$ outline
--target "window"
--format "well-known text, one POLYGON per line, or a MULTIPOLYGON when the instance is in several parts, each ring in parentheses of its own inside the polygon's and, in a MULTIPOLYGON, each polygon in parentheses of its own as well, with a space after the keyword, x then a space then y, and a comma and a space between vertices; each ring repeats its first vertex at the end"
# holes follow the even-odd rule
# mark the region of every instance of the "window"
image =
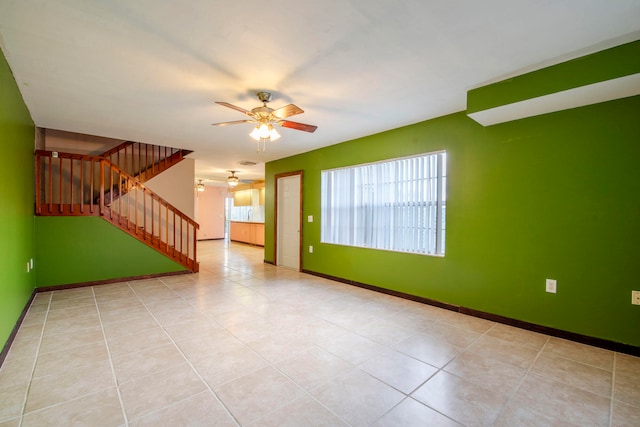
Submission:
POLYGON ((443 151, 338 169, 324 170, 321 176, 322 213, 321 218, 321 242, 327 243, 430 255, 445 255, 446 172, 446 152, 443 151))

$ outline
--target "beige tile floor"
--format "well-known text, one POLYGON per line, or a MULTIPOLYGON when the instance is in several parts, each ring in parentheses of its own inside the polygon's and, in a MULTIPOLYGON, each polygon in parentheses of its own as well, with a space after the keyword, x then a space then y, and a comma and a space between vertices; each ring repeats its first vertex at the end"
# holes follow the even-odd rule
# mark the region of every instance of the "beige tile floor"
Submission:
POLYGON ((0 426, 183 426, 346 426, 491 426, 640 426, 640 359, 518 329, 264 264, 262 249, 219 242, 200 242, 201 273, 37 294, 0 372, 0 426))

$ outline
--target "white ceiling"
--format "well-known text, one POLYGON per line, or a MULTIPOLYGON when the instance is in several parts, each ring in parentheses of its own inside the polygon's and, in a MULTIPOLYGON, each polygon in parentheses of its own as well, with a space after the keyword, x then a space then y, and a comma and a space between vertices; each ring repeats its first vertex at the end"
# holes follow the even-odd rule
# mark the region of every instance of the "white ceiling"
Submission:
POLYGON ((194 150, 197 177, 215 179, 226 177, 232 168, 244 179, 263 177, 265 162, 466 109, 467 89, 640 38, 640 0, 448 0, 275 0, 267 1, 157 0, 1 0, 0 5, 0 42, 36 126, 184 148, 194 150), (210 123, 244 119, 243 114, 213 103, 221 100, 249 109, 260 105, 254 93, 261 90, 273 92, 272 109, 293 102, 306 112, 291 119, 319 126, 315 134, 280 128, 282 139, 267 145, 266 152, 257 155, 248 124, 214 128, 210 123), (237 164, 243 160, 259 161, 260 165, 246 168, 237 164))

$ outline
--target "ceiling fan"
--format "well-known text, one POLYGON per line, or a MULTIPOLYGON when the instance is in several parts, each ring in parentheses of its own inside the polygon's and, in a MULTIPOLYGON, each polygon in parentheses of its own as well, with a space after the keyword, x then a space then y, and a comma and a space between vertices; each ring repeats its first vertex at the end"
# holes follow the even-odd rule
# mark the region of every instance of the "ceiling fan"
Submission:
POLYGON ((204 189, 199 189, 204 187, 205 183, 213 183, 226 184, 230 187, 234 187, 240 184, 251 184, 256 181, 252 179, 242 179, 235 175, 241 171, 235 170, 228 170, 232 174, 226 178, 218 176, 211 178, 197 178, 194 180, 198 191, 204 191, 204 189))
POLYGON ((266 105, 272 98, 272 94, 268 92, 258 92, 256 95, 263 104, 263 106, 254 108, 250 111, 240 107, 224 102, 216 101, 217 104, 233 109, 247 115, 250 119, 231 121, 227 122, 215 123, 213 125, 218 126, 222 126, 245 123, 255 123, 257 126, 250 135, 257 140, 274 140, 280 137, 273 127, 274 125, 312 133, 317 129, 317 126, 286 120, 284 118, 303 113, 303 110, 293 104, 289 104, 274 110, 266 105))

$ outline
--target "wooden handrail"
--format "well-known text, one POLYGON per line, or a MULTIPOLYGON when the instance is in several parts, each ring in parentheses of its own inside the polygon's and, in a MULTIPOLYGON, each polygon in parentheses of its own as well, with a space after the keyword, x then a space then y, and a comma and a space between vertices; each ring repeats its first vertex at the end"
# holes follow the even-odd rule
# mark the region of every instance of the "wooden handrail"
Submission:
POLYGON ((65 158, 77 160, 85 160, 87 161, 92 159, 95 161, 99 161, 103 159, 103 156, 91 155, 75 153, 59 152, 47 150, 35 150, 36 156, 45 157, 52 157, 65 158))
POLYGON ((191 151, 170 147, 166 147, 150 144, 128 141, 108 150, 102 156, 132 176, 143 182, 155 176, 170 167, 177 162, 183 159, 184 155, 191 151))
MULTIPOLYGON (((95 215, 100 216, 146 244, 163 253, 193 271, 197 271, 196 243, 198 224, 183 212, 145 186, 141 181, 106 158, 101 156, 56 152, 56 156, 59 160, 53 163, 54 151, 36 150, 36 215, 95 215), (150 221, 151 230, 147 229, 150 221), (55 174, 53 168, 58 168, 55 174)), ((140 160, 142 156, 141 150, 137 155, 140 160)))
POLYGON ((128 180, 134 182, 137 187, 149 193, 153 198, 161 203, 161 204, 170 206, 179 215, 183 217, 191 223, 197 225, 197 223, 177 208, 172 205, 167 201, 155 193, 135 178, 116 166, 112 164, 106 160, 102 160, 103 165, 108 167, 114 171, 120 174, 128 180))
POLYGON ((134 142, 130 141, 126 141, 108 150, 102 154, 102 157, 107 158, 116 153, 120 151, 133 144, 134 142))
MULTIPOLYGON (((72 153, 57 153, 64 158, 72 158, 78 160, 101 159, 107 159, 130 175, 136 177, 141 181, 145 181, 167 169, 178 161, 182 160, 184 154, 190 153, 191 151, 172 147, 168 147, 130 141, 126 141, 110 149, 100 155, 88 155, 72 153)), ((43 155, 52 154, 54 151, 40 150, 36 150, 43 155)))
POLYGON ((126 231, 144 241, 150 240, 152 246, 191 268, 197 268, 196 253, 196 241, 199 225, 183 212, 155 193, 138 180, 107 160, 102 160, 101 165, 101 174, 109 177, 108 181, 118 183, 111 188, 117 188, 118 194, 117 202, 103 208, 102 216, 126 231), (158 214, 151 215, 152 229, 151 233, 146 229, 147 205, 148 199, 153 213, 154 205, 158 205, 158 214), (166 231, 164 237, 161 232, 155 234, 155 222, 160 227, 164 221, 166 231), (173 231, 171 240, 169 231, 173 231), (164 209, 165 216, 161 217, 164 209))
POLYGON ((56 152, 44 150, 36 150, 35 154, 36 170, 36 214, 80 215, 95 214, 94 203, 97 174, 97 165, 103 159, 99 156, 72 153, 56 152), (80 209, 76 214, 76 207, 80 209), (57 208, 54 213, 54 204, 57 208), (53 169, 57 169, 55 175, 53 169), (89 212, 85 212, 88 206, 89 212), (75 165, 79 165, 78 169, 75 165))

